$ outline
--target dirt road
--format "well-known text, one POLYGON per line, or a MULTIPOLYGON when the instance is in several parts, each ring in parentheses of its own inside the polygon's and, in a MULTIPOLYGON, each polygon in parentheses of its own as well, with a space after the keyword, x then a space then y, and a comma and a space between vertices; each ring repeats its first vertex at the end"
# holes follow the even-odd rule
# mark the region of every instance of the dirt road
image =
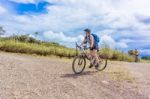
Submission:
POLYGON ((149 95, 150 89, 144 89, 143 86, 150 87, 150 79, 149 72, 150 68, 149 64, 140 64, 113 62, 109 62, 108 66, 106 70, 102 72, 96 72, 95 69, 88 69, 87 67, 83 74, 79 75, 74 75, 71 68, 71 64, 72 60, 67 59, 53 58, 33 56, 8 53, 0 52, 0 99, 150 99, 149 95), (124 75, 119 67, 130 71, 133 76, 130 80, 130 75, 127 76, 125 72, 124 75), (133 69, 136 64, 138 68, 141 66, 145 68, 142 72, 140 69, 133 69), (147 73, 144 76, 143 73, 147 73))
POLYGON ((150 62, 149 64, 139 63, 128 63, 124 66, 127 67, 134 76, 136 80, 136 81, 135 85, 138 86, 140 90, 139 89, 140 93, 142 93, 146 95, 148 95, 149 99, 150 99, 150 62))

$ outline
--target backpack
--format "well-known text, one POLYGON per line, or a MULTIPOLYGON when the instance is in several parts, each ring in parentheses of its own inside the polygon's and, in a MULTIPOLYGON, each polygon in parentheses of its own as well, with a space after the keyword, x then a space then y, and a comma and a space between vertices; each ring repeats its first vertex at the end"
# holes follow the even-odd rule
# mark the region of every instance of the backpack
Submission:
POLYGON ((100 40, 99 37, 95 34, 90 34, 94 37, 94 41, 97 46, 100 40))

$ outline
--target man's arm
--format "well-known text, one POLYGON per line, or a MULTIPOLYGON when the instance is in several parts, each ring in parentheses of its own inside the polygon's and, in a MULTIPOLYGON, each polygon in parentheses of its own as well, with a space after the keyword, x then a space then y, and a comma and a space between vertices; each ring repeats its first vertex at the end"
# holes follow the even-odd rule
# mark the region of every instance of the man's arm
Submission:
POLYGON ((92 48, 94 45, 94 38, 91 34, 90 39, 90 47, 92 48))
POLYGON ((85 36, 81 44, 81 45, 85 44, 86 40, 86 36, 85 36))

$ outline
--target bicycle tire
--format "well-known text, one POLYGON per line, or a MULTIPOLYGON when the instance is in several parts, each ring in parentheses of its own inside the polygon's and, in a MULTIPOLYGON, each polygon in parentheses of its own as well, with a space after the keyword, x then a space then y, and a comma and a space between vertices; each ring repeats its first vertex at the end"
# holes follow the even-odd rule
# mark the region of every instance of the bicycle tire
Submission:
MULTIPOLYGON (((84 57, 80 56, 76 56, 73 61, 72 65, 72 69, 75 74, 79 74, 83 72, 85 68, 86 64, 86 59, 84 57), (80 61, 81 62, 82 59, 83 66, 80 71, 77 71, 75 67, 75 63, 77 60, 78 59, 79 59, 78 66, 80 61)), ((81 66, 81 63, 80 64, 81 66)))
POLYGON ((107 66, 108 58, 104 59, 100 59, 103 60, 104 64, 102 67, 102 65, 98 66, 100 67, 95 69, 98 71, 100 71, 104 70, 107 66))

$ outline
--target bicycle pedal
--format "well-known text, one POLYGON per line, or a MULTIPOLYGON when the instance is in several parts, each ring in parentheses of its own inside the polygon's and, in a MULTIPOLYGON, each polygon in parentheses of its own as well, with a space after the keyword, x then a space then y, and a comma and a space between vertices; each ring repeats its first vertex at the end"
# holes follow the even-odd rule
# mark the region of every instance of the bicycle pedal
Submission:
POLYGON ((89 68, 92 68, 93 66, 94 65, 90 65, 89 68))

